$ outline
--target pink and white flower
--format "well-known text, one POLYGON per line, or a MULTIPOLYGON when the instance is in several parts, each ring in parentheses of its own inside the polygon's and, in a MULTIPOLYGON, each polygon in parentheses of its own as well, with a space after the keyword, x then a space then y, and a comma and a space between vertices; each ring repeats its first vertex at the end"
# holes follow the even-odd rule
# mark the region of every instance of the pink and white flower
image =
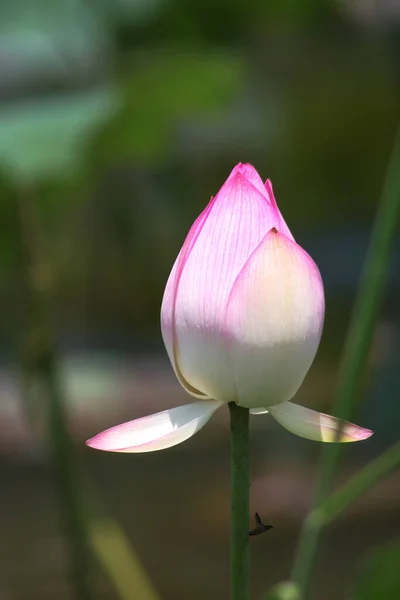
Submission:
POLYGON ((218 408, 232 401, 256 414, 268 413, 291 432, 308 439, 327 442, 335 441, 340 427, 340 441, 347 442, 365 439, 372 435, 371 431, 337 419, 290 402, 300 386, 313 361, 321 338, 324 316, 324 292, 320 273, 312 258, 296 243, 278 208, 269 179, 264 185, 256 170, 250 164, 238 164, 220 190, 193 224, 173 267, 166 286, 161 311, 161 325, 164 342, 177 378, 186 391, 198 400, 191 403, 119 425, 99 434, 87 442, 90 447, 117 452, 142 452, 164 449, 186 440, 203 427, 218 408))

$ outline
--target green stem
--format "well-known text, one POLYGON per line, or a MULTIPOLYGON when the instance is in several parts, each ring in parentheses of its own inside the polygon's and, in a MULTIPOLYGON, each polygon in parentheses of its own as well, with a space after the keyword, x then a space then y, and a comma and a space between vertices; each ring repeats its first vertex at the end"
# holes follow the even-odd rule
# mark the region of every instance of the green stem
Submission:
POLYGON ((386 476, 400 464, 400 442, 397 442, 383 453, 356 475, 346 484, 341 488, 335 492, 322 504, 311 512, 310 516, 310 520, 318 523, 320 527, 327 525, 332 521, 341 513, 353 502, 376 483, 380 479, 386 476))
MULTIPOLYGON (((375 221, 374 227, 354 307, 339 375, 339 380, 333 412, 342 419, 350 418, 352 410, 367 363, 371 340, 378 317, 382 294, 389 263, 392 245, 397 229, 400 211, 400 129, 395 141, 383 191, 382 198, 375 221)), ((298 547, 292 575, 292 579, 299 585, 301 598, 308 598, 310 582, 316 555, 322 524, 310 517, 305 520, 298 547)), ((342 448, 340 444, 326 444, 323 449, 319 469, 319 473, 313 506, 317 507, 325 501, 330 491, 342 448)))
POLYGON ((64 410, 64 400, 59 382, 52 318, 53 310, 53 290, 52 279, 53 275, 49 261, 49 253, 45 251, 38 220, 36 198, 24 191, 19 197, 22 291, 24 306, 21 317, 23 328, 22 337, 20 343, 24 390, 28 405, 33 412, 42 404, 46 407, 48 422, 48 433, 61 517, 68 544, 72 582, 74 587, 74 597, 78 600, 89 600, 91 596, 89 580, 89 549, 87 541, 86 522, 72 440, 68 432, 64 410))
POLYGON ((231 449, 231 574, 231 600, 249 600, 250 596, 249 575, 249 488, 250 484, 249 467, 249 410, 238 406, 233 402, 229 403, 230 415, 231 449))
POLYGON ((62 396, 59 387, 54 352, 50 352, 45 365, 44 379, 46 383, 49 395, 49 430, 53 456, 54 471, 58 494, 60 510, 63 520, 69 548, 71 576, 75 589, 76 598, 80 600, 89 600, 91 596, 89 577, 90 569, 90 554, 88 544, 88 533, 86 527, 85 507, 79 481, 78 467, 75 454, 75 449, 67 428, 62 396))

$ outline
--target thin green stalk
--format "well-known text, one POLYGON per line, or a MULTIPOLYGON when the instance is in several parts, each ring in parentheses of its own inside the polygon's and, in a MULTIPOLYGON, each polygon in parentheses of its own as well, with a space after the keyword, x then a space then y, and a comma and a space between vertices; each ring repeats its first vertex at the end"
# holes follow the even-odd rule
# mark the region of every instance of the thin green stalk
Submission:
POLYGON ((22 193, 19 199, 22 290, 21 296, 24 307, 21 317, 22 331, 20 344, 22 376, 27 403, 32 411, 41 405, 46 407, 48 422, 48 432, 61 517, 67 538, 71 572, 71 580, 74 587, 74 597, 78 600, 87 600, 91 598, 89 579, 89 552, 82 499, 72 441, 67 430, 63 399, 58 376, 52 318, 52 273, 40 234, 40 228, 37 220, 36 199, 30 195, 22 193))
POLYGON ((250 596, 249 575, 249 488, 250 484, 249 467, 249 410, 238 406, 233 402, 229 403, 230 415, 231 449, 231 570, 230 574, 231 586, 231 600, 249 600, 250 596))
POLYGON ((55 354, 50 348, 49 355, 43 357, 43 375, 44 393, 48 394, 48 416, 50 443, 52 450, 55 479, 57 486, 60 510, 69 546, 71 577, 75 590, 75 596, 81 600, 89 600, 91 596, 89 577, 90 569, 90 558, 84 501, 79 483, 79 474, 73 444, 67 429, 65 411, 58 381, 57 367, 55 359, 55 354))
POLYGON ((320 527, 327 525, 346 509, 351 504, 380 479, 386 476, 400 464, 400 442, 397 442, 388 449, 351 479, 341 488, 335 492, 322 504, 311 512, 310 516, 310 520, 318 523, 320 527))
POLYGON ((161 599, 152 582, 142 565, 139 558, 123 530, 114 519, 106 518, 98 518, 91 521, 89 529, 89 539, 94 552, 113 585, 120 600, 161 600, 161 599))
MULTIPOLYGON (((396 137, 382 195, 354 307, 341 366, 337 391, 334 406, 334 413, 342 419, 349 419, 366 366, 373 333, 379 314, 379 310, 393 242, 397 228, 400 212, 400 129, 396 137)), ((302 598, 309 598, 308 592, 322 525, 311 518, 307 518, 303 527, 292 573, 292 579, 298 584, 302 598)), ((327 497, 332 486, 335 470, 340 457, 341 444, 326 444, 322 451, 314 503, 317 508, 327 497)))

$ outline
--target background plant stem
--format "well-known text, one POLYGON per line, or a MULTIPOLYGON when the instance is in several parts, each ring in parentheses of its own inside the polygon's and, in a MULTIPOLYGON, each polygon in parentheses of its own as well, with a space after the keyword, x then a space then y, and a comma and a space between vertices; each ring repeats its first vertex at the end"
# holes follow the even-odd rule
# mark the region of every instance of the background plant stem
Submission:
POLYGON ((333 520, 340 514, 353 502, 376 483, 380 479, 386 476, 400 464, 400 442, 397 442, 380 455, 352 478, 343 486, 335 492, 321 505, 312 511, 309 518, 313 521, 318 521, 320 526, 324 526, 333 520))
MULTIPOLYGON (((381 299, 389 263, 392 245, 397 228, 400 212, 400 129, 396 137, 380 203, 354 307, 341 366, 333 413, 343 419, 349 418, 365 371, 372 337, 379 313, 381 299)), ((300 598, 308 598, 310 584, 322 523, 310 517, 305 520, 298 547, 291 579, 299 585, 300 598)), ((341 444, 327 444, 323 447, 314 502, 314 506, 318 507, 327 497, 332 486, 335 470, 340 457, 341 444)))
POLYGON ((231 584, 231 600, 249 600, 250 596, 249 575, 249 487, 250 483, 249 470, 249 411, 232 402, 229 404, 230 414, 231 453, 231 568, 230 576, 231 584))
POLYGON ((79 486, 77 465, 74 454, 72 442, 67 429, 63 400, 59 381, 53 332, 53 274, 43 242, 35 197, 25 191, 19 197, 20 236, 21 242, 21 261, 25 311, 20 345, 23 386, 29 407, 33 413, 35 403, 40 413, 40 407, 44 405, 47 415, 48 433, 61 517, 69 548, 71 579, 74 589, 74 597, 78 600, 87 600, 91 598, 89 579, 89 552, 82 495, 79 486))
POLYGON ((89 526, 89 539, 94 552, 112 584, 117 595, 120 600, 162 600, 149 576, 143 567, 125 532, 115 520, 110 518, 91 519, 89 526))

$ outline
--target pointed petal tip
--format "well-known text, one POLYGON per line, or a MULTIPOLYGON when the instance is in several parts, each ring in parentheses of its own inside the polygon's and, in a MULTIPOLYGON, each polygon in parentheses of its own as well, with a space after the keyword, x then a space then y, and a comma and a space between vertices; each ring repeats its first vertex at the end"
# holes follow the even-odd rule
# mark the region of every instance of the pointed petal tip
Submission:
POLYGON ((237 186, 240 182, 242 186, 244 181, 248 185, 250 185, 266 199, 266 192, 261 178, 255 167, 248 163, 240 163, 235 166, 230 175, 226 183, 230 182, 232 184, 237 186))
POLYGON ((116 430, 126 424, 116 426, 106 430, 94 436, 86 441, 85 444, 88 447, 97 450, 105 451, 110 452, 119 452, 120 448, 117 442, 116 430))
POLYGON ((362 428, 357 426, 356 427, 357 430, 353 432, 354 441, 360 441, 365 440, 371 437, 374 433, 372 430, 366 428, 362 428))
POLYGON ((272 181, 269 179, 268 178, 265 182, 264 186, 266 190, 268 197, 271 203, 275 206, 277 206, 277 205, 273 190, 272 181))
POLYGON ((233 169, 231 173, 234 174, 239 173, 245 176, 246 176, 247 173, 257 173, 258 176, 258 174, 254 166, 249 163, 243 163, 239 162, 233 169))
POLYGON ((346 421, 343 422, 335 417, 306 408, 290 402, 286 402, 269 408, 271 415, 285 428, 292 433, 301 437, 315 441, 330 443, 343 443, 358 442, 367 439, 373 435, 373 431, 359 426, 346 421), (338 430, 341 432, 338 440, 337 435, 338 430))
POLYGON ((105 451, 109 450, 105 447, 103 447, 104 445, 104 441, 102 444, 102 433, 106 433, 104 432, 103 432, 99 434, 87 440, 86 439, 85 445, 93 449, 105 450, 105 451))
POLYGON ((245 171, 241 168, 237 168, 235 167, 227 181, 225 183, 229 183, 232 185, 236 185, 241 182, 241 183, 245 182, 245 183, 254 185, 252 181, 250 176, 255 174, 258 178, 259 177, 256 171, 248 172, 245 171))
POLYGON ((322 441, 327 442, 347 443, 363 441, 367 439, 373 435, 373 431, 369 429, 361 427, 355 424, 345 421, 341 424, 340 420, 330 416, 321 414, 325 419, 321 418, 321 422, 325 421, 323 427, 325 430, 322 441), (339 439, 336 439, 337 431, 342 428, 339 439))

